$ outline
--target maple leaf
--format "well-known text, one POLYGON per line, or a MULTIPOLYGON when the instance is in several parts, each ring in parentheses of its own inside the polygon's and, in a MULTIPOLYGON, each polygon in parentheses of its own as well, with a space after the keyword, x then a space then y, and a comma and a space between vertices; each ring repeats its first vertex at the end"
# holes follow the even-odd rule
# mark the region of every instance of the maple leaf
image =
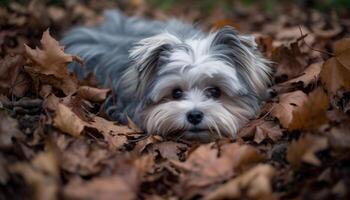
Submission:
POLYGON ((229 181, 210 193, 204 198, 205 200, 226 199, 239 199, 248 197, 250 199, 273 199, 271 180, 275 173, 275 171, 273 167, 269 165, 265 164, 261 164, 256 166, 239 176, 229 181))
POLYGON ((43 34, 41 41, 42 50, 36 46, 36 49, 31 49, 29 46, 25 45, 26 54, 30 60, 32 60, 34 63, 24 69, 33 77, 33 79, 44 83, 48 83, 53 86, 62 90, 66 95, 76 92, 78 86, 77 85, 78 81, 75 76, 71 75, 68 70, 67 64, 74 61, 81 63, 84 62, 76 56, 65 54, 62 47, 60 47, 58 41, 51 37, 47 29, 43 34))
POLYGON ((327 138, 311 135, 309 134, 302 138, 301 138, 297 141, 293 141, 289 146, 287 152, 287 159, 290 164, 294 167, 298 168, 301 166, 303 162, 319 166, 321 163, 314 153, 316 153, 327 148, 328 146, 328 142, 327 138))
POLYGON ((59 46, 59 42, 50 36, 49 30, 47 30, 43 33, 41 41, 42 49, 39 49, 37 46, 35 50, 31 48, 25 44, 26 55, 38 65, 33 66, 36 70, 43 74, 49 75, 53 75, 59 78, 63 78, 67 77, 69 73, 68 71, 67 64, 71 62, 79 60, 78 57, 64 53, 63 48, 59 46))

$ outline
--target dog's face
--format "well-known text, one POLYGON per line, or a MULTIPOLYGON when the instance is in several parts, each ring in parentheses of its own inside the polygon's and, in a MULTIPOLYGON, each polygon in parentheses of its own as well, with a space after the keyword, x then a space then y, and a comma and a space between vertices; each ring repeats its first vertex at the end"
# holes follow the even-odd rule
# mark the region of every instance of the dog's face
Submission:
MULTIPOLYGON (((142 126, 150 133, 179 138, 209 140, 223 136, 234 136, 240 127, 253 117, 259 108, 259 101, 266 90, 269 80, 269 69, 266 65, 267 61, 262 58, 256 48, 255 42, 247 37, 238 36, 233 28, 225 27, 217 32, 203 36, 195 36, 189 39, 181 39, 171 34, 166 33, 142 40, 131 52, 131 57, 135 63, 133 70, 137 72, 137 84, 134 88, 141 102, 139 106, 142 126)), ((130 75, 132 70, 125 75, 127 79, 136 78, 130 75)))

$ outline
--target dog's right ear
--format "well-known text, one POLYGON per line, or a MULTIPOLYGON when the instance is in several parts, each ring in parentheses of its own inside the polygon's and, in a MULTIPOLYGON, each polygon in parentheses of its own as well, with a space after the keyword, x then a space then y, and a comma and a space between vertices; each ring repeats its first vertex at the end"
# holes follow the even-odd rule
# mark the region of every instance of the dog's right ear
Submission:
POLYGON ((161 33, 163 34, 156 35, 142 40, 135 44, 135 45, 130 51, 130 57, 139 74, 140 81, 144 83, 148 83, 146 81, 150 79, 152 74, 154 74, 158 66, 158 62, 160 57, 162 53, 170 49, 172 45, 177 44, 182 42, 177 37, 169 33, 161 33))

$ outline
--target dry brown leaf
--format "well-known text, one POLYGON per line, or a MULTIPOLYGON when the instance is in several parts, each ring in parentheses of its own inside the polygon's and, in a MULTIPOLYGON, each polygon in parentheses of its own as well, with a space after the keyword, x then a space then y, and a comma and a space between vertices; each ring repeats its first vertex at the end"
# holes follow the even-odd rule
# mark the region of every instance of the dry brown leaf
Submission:
POLYGON ((23 73, 21 69, 22 68, 24 64, 24 60, 22 56, 18 55, 16 56, 8 56, 4 58, 4 59, 0 61, 0 93, 10 95, 14 95, 18 97, 23 97, 29 88, 30 80, 27 74, 23 73))
POLYGON ((314 23, 313 23, 311 27, 313 32, 318 36, 324 38, 331 38, 336 36, 341 33, 343 29, 342 27, 337 20, 332 20, 331 24, 330 22, 329 24, 322 20, 318 21, 320 22, 314 23), (330 24, 333 27, 329 28, 330 24), (326 28, 328 29, 325 29, 326 28))
POLYGON ((60 153, 60 158, 61 160, 60 165, 62 169, 69 172, 74 174, 78 174, 83 176, 87 176, 95 174, 101 171, 105 165, 104 162, 111 156, 112 152, 105 148, 101 148, 95 141, 92 141, 82 137, 80 138, 74 138, 70 136, 63 134, 59 132, 55 132, 53 135, 55 144, 56 144, 60 153))
POLYGON ((321 62, 314 63, 308 66, 299 77, 294 78, 280 84, 274 86, 273 88, 274 88, 278 91, 283 90, 283 91, 286 90, 288 91, 289 90, 285 88, 294 88, 300 84, 304 88, 309 85, 312 84, 316 84, 317 81, 322 68, 322 66, 324 62, 323 61, 321 62), (280 88, 278 89, 275 88, 280 88))
POLYGON ((301 73, 307 65, 305 57, 300 51, 298 44, 298 42, 292 42, 289 48, 288 46, 282 45, 274 49, 273 50, 271 59, 278 64, 275 75, 274 75, 276 78, 276 82, 282 82, 295 77, 301 73))
POLYGON ((63 193, 65 198, 70 199, 83 200, 88 199, 93 200, 97 200, 101 199, 106 200, 113 200, 117 199, 130 200, 136 199, 136 193, 135 189, 131 186, 129 184, 126 180, 121 177, 114 175, 115 176, 102 177, 98 177, 88 181, 84 181, 80 179, 76 179, 68 183, 64 188, 63 193))
POLYGON ((320 160, 316 157, 315 153, 320 152, 318 151, 325 150, 328 146, 328 142, 327 138, 311 135, 309 134, 302 138, 301 138, 297 141, 293 141, 289 146, 287 152, 287 159, 288 161, 293 167, 298 168, 302 165, 303 162, 317 166, 321 165, 321 164, 320 160))
POLYGON ((306 102, 297 109, 293 110, 293 118, 291 122, 288 127, 289 131, 301 129, 306 130, 313 130, 317 129, 321 125, 327 122, 328 121, 326 113, 329 106, 329 101, 327 96, 323 89, 319 87, 313 91, 309 94, 307 98, 308 98, 306 102))
POLYGON ((63 104, 59 103, 56 110, 56 114, 54 118, 54 126, 64 132, 76 137, 80 136, 86 124, 87 123, 82 120, 73 112, 66 106, 63 104))
POLYGON ((25 46, 26 52, 28 57, 38 65, 33 66, 36 71, 46 75, 53 75, 59 78, 66 78, 69 74, 67 64, 74 61, 79 59, 78 58, 69 54, 65 54, 62 47, 60 47, 58 41, 51 37, 47 29, 43 34, 41 41, 42 49, 36 48, 37 49, 32 49, 26 45, 25 46))
POLYGON ((30 163, 22 162, 16 163, 9 168, 13 173, 17 173, 22 175, 27 183, 32 189, 34 194, 33 199, 42 200, 53 200, 57 199, 58 195, 59 187, 59 171, 58 162, 55 154, 50 147, 44 152, 38 153, 34 159, 30 163))
POLYGON ((266 121, 263 119, 258 119, 250 122, 243 128, 239 131, 238 136, 242 137, 243 138, 248 138, 253 137, 255 142, 257 143, 261 143, 263 141, 268 138, 275 142, 283 135, 282 129, 278 125, 271 121, 266 121))
POLYGON ((273 167, 269 165, 265 164, 260 164, 239 176, 229 181, 207 195, 204 199, 208 200, 229 199, 239 199, 243 198, 256 199, 273 199, 271 180, 275 173, 275 171, 273 167))
POLYGON ((298 109, 304 105, 307 101, 308 99, 306 94, 301 91, 294 91, 294 92, 283 94, 279 96, 279 102, 274 104, 271 113, 271 115, 279 119, 279 120, 281 124, 284 128, 288 128, 291 123, 292 123, 293 119, 293 111, 298 109))
POLYGON ((7 111, 0 110, 0 149, 8 149, 12 147, 14 138, 19 139, 21 140, 25 138, 24 134, 18 129, 18 125, 17 120, 14 119, 9 116, 6 112, 7 111))
POLYGON ((260 161, 263 159, 262 155, 258 153, 256 149, 250 146, 244 145, 240 145, 236 143, 231 143, 222 146, 220 151, 211 144, 201 145, 190 154, 188 159, 184 162, 173 161, 174 165, 178 168, 183 172, 180 177, 180 181, 182 186, 187 189, 206 186, 213 183, 225 180, 230 177, 236 173, 235 169, 243 169, 248 165, 255 162, 260 161))
POLYGON ((58 41, 51 37, 47 29, 43 34, 41 41, 42 50, 38 48, 32 49, 25 44, 26 55, 34 62, 30 66, 25 68, 28 73, 32 76, 34 80, 49 84, 57 88, 62 90, 66 95, 73 94, 77 89, 77 85, 78 81, 75 76, 70 74, 68 70, 67 64, 74 61, 81 63, 84 62, 76 56, 65 54, 62 47, 60 47, 58 41))
POLYGON ((321 71, 320 76, 321 80, 325 87, 331 98, 337 94, 338 90, 342 89, 346 91, 350 91, 350 78, 349 80, 350 72, 350 43, 348 38, 346 38, 336 42, 334 52, 335 50, 336 56, 329 59, 325 62, 321 71))
POLYGON ((97 102, 101 102, 105 100, 110 89, 103 89, 95 88, 87 86, 80 86, 78 89, 77 94, 82 98, 90 101, 97 102))
POLYGON ((326 135, 329 141, 330 146, 336 149, 342 150, 346 150, 350 149, 350 133, 349 124, 347 123, 348 124, 343 124, 338 127, 333 127, 326 135))
POLYGON ((88 126, 94 128, 95 128, 102 132, 106 134, 108 133, 114 135, 122 134, 126 135, 131 134, 137 134, 138 132, 129 128, 126 126, 121 125, 117 125, 116 122, 106 120, 106 119, 96 116, 94 118, 93 116, 92 122, 90 122, 88 126))
POLYGON ((184 160, 184 158, 182 154, 188 149, 188 146, 184 144, 170 141, 166 141, 162 142, 158 142, 149 144, 144 151, 151 152, 157 156, 158 156, 158 154, 163 158, 171 160, 184 160))

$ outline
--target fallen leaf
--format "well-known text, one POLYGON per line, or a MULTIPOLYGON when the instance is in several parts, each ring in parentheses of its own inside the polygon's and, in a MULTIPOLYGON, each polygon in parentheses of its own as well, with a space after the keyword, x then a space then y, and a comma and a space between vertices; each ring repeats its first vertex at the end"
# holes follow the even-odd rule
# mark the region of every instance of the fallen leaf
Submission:
POLYGON ((155 156, 160 156, 165 159, 172 160, 180 160, 178 161, 184 160, 185 156, 184 154, 188 148, 188 145, 182 144, 183 143, 178 143, 171 141, 166 141, 162 142, 152 143, 148 145, 147 145, 144 151, 148 152, 152 152, 155 156))
POLYGON ((13 145, 13 139, 16 139, 21 140, 25 139, 25 135, 18 129, 18 124, 17 120, 14 119, 9 116, 6 112, 7 111, 0 110, 0 149, 8 149, 12 147, 13 145))
POLYGON ((116 125, 115 122, 109 121, 103 118, 96 116, 95 115, 90 123, 85 126, 88 127, 98 130, 103 136, 105 140, 109 145, 110 150, 115 149, 119 149, 123 147, 127 142, 127 136, 129 135, 136 134, 140 133, 134 130, 122 125, 116 125))
POLYGON ((43 33, 41 41, 42 49, 36 48, 37 49, 32 49, 26 45, 25 46, 26 52, 28 57, 32 60, 38 64, 33 66, 36 71, 46 75, 53 75, 59 78, 66 78, 69 74, 67 66, 68 63, 79 60, 76 56, 68 55, 70 54, 65 54, 62 47, 60 47, 58 41, 51 37, 48 29, 43 33))
POLYGON ((57 146, 61 156, 60 157, 61 160, 60 165, 62 169, 66 171, 74 174, 78 174, 83 176, 87 176, 95 174, 101 171, 106 165, 104 162, 111 156, 112 152, 105 148, 101 148, 96 141, 92 141, 88 139, 84 138, 79 138, 77 139, 67 135, 57 132, 52 134, 55 140, 54 141, 57 146))
POLYGON ((293 42, 288 46, 282 45, 274 49, 273 48, 271 59, 278 64, 276 70, 275 76, 276 82, 282 82, 295 77, 301 73, 307 65, 305 57, 300 51, 299 47, 298 42, 293 42))
POLYGON ((58 198, 59 184, 60 183, 59 174, 58 162, 56 156, 53 151, 49 146, 44 152, 38 153, 34 159, 29 163, 24 162, 20 162, 13 164, 10 168, 11 173, 17 173, 22 175, 27 183, 33 190, 33 199, 44 200, 54 200, 58 198))
POLYGON ((7 184, 8 181, 10 177, 9 173, 7 167, 8 169, 8 164, 9 164, 7 160, 6 161, 6 157, 3 155, 4 154, 0 152, 0 184, 4 185, 7 184))
POLYGON ((54 123, 53 125, 64 132, 76 137, 80 136, 83 130, 86 123, 82 120, 66 106, 63 104, 59 103, 56 110, 54 119, 54 123))
POLYGON ((278 125, 271 121, 267 121, 261 118, 261 119, 254 120, 250 122, 244 127, 239 131, 238 136, 242 137, 243 138, 255 138, 253 139, 256 143, 260 143, 266 139, 270 139, 275 142, 283 135, 282 129, 278 125))
POLYGON ((287 159, 290 164, 294 167, 297 168, 301 167, 301 166, 303 162, 317 166, 319 166, 322 164, 315 154, 316 153, 322 150, 325 150, 328 146, 328 142, 327 138, 308 134, 304 137, 301 138, 297 141, 293 141, 289 146, 287 152, 287 159))
POLYGON ((244 145, 240 145, 236 143, 232 143, 224 145, 219 149, 213 147, 215 146, 212 144, 201 145, 190 154, 188 159, 184 162, 172 161, 179 170, 183 171, 180 177, 180 182, 183 187, 187 189, 206 186, 213 183, 225 180, 228 178, 233 176, 236 172, 235 170, 245 168, 245 166, 263 159, 262 155, 258 153, 256 149, 250 146, 244 145))
POLYGON ((105 100, 110 89, 103 89, 95 88, 87 86, 80 86, 78 89, 77 94, 82 98, 90 101, 97 102, 101 102, 105 100))
POLYGON ((284 128, 288 128, 292 122, 293 120, 293 114, 294 110, 300 109, 307 101, 308 99, 306 94, 301 91, 293 91, 295 92, 287 93, 283 94, 279 96, 278 103, 275 103, 271 112, 271 115, 279 119, 279 120, 281 124, 284 128))
POLYGON ((292 111, 293 118, 288 127, 288 131, 304 129, 305 130, 314 130, 318 128, 323 124, 324 124, 328 121, 327 116, 327 110, 329 106, 329 101, 327 96, 323 89, 324 88, 319 87, 313 91, 308 95, 307 100, 304 104, 297 108, 292 111))
POLYGON ((336 36, 341 33, 343 29, 342 27, 337 20, 332 20, 331 24, 330 22, 329 24, 322 20, 317 23, 313 23, 311 27, 313 32, 318 36, 324 38, 331 38, 336 36), (331 25, 331 29, 330 27, 331 25))
POLYGON ((98 177, 88 181, 84 181, 80 179, 76 179, 70 182, 64 187, 63 194, 65 198, 70 199, 79 199, 83 200, 87 199, 96 200, 102 199, 107 200, 113 200, 117 199, 130 200, 136 199, 136 192, 134 188, 129 185, 128 181, 116 175, 112 176, 104 177, 98 177))
POLYGON ((32 49, 26 45, 25 46, 26 54, 34 63, 25 68, 28 73, 32 76, 34 80, 40 80, 40 82, 48 83, 52 85, 57 88, 61 89, 66 95, 75 93, 77 89, 77 85, 78 81, 75 76, 71 75, 68 70, 67 64, 74 61, 81 63, 84 62, 76 56, 65 54, 62 47, 60 47, 58 41, 57 41, 51 37, 47 29, 43 34, 41 41, 42 50, 38 48, 32 49))
POLYGON ((350 148, 350 130, 348 126, 350 124, 346 123, 348 124, 342 124, 338 127, 333 127, 326 135, 329 141, 330 146, 336 149, 341 150, 346 150, 350 148))
POLYGON ((301 75, 295 78, 291 79, 287 81, 274 86, 273 87, 274 90, 278 93, 290 92, 299 88, 300 87, 305 88, 311 84, 316 84, 318 80, 320 72, 321 72, 322 66, 324 62, 318 62, 310 65, 303 71, 301 75))
POLYGON ((205 200, 231 199, 247 199, 245 198, 254 199, 273 199, 271 180, 275 173, 275 171, 273 167, 267 164, 260 164, 239 176, 227 182, 205 196, 205 200))
POLYGON ((30 80, 27 74, 25 74, 21 68, 22 68, 24 64, 24 60, 22 56, 18 55, 16 56, 8 56, 4 58, 4 59, 0 61, 0 93, 10 95, 14 95, 18 97, 23 97, 28 90, 30 85, 30 80))
POLYGON ((349 40, 346 38, 339 41, 335 44, 335 50, 336 56, 329 59, 325 62, 322 69, 320 73, 320 78, 326 89, 329 94, 330 98, 333 98, 337 94, 338 90, 342 89, 345 91, 350 91, 350 79, 348 78, 350 74, 350 49, 349 40))

